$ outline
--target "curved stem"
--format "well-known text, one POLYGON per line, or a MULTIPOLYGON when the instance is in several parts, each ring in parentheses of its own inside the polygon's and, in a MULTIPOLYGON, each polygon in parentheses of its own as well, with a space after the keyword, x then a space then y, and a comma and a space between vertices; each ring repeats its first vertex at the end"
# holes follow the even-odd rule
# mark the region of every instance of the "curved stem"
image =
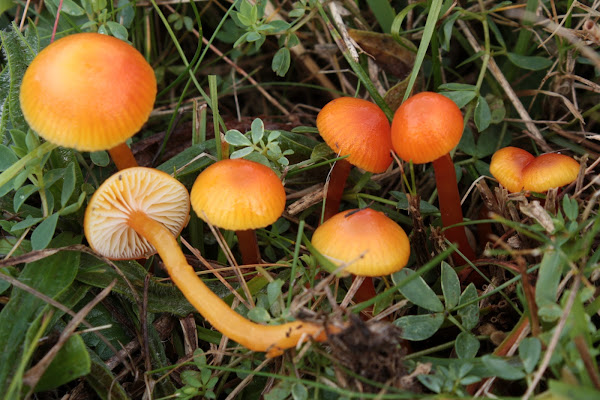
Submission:
POLYGON ((243 265, 255 265, 261 263, 261 258, 256 235, 255 231, 251 229, 252 230, 239 230, 235 232, 238 238, 238 245, 241 253, 243 265))
POLYGON ((146 238, 158 251, 171 278, 187 299, 214 328, 229 338, 249 349, 255 351, 267 352, 267 357, 274 357, 282 354, 283 350, 294 347, 299 343, 310 338, 317 341, 324 341, 328 337, 324 327, 313 323, 298 321, 277 325, 263 325, 252 322, 235 312, 220 298, 207 287, 187 262, 173 235, 161 224, 155 221, 142 212, 133 212, 129 218, 128 224, 137 232, 146 238))
POLYGON ((327 220, 339 212, 340 203, 344 191, 344 187, 352 165, 344 159, 340 159, 335 163, 331 172, 327 188, 325 208, 323 221, 327 220))
POLYGON ((125 142, 124 142, 108 150, 109 153, 113 161, 119 170, 138 166, 138 164, 134 157, 132 152, 125 142))
MULTIPOLYGON (((447 154, 433 161, 440 208, 443 226, 446 227, 463 222, 463 218, 460 195, 458 189, 454 166, 449 154, 447 154)), ((459 249, 470 261, 476 258, 473 250, 468 242, 464 226, 457 226, 446 230, 445 235, 450 242, 457 243, 459 249)), ((452 256, 455 263, 459 265, 464 264, 464 261, 459 254, 453 252, 452 256)))

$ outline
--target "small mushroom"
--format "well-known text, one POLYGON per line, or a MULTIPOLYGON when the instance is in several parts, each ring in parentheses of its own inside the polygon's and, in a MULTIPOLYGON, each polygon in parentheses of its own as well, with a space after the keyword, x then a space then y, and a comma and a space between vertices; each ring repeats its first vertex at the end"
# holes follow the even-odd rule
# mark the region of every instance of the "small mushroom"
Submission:
POLYGON ((545 192, 552 188, 561 187, 571 183, 576 180, 580 169, 580 165, 577 161, 570 157, 565 155, 554 153, 547 153, 537 157, 526 166, 524 168, 522 174, 522 179, 523 189, 536 192, 545 192))
POLYGON ((172 280, 188 300, 213 327, 226 336, 253 351, 267 352, 267 357, 279 356, 286 349, 294 347, 299 343, 310 338, 323 342, 326 338, 324 327, 318 324, 300 321, 291 322, 279 325, 263 325, 252 322, 238 314, 206 286, 188 263, 175 239, 187 219, 189 207, 189 198, 186 188, 179 182, 167 174, 153 169, 137 167, 123 170, 108 178, 93 195, 86 210, 84 228, 90 246, 99 253, 109 258, 120 259, 147 255, 155 249, 161 257, 172 280))
POLYGON ((345 183, 350 171, 351 164, 372 173, 383 173, 392 163, 391 150, 390 124, 384 112, 375 104, 365 100, 349 97, 343 97, 331 101, 322 108, 317 117, 316 124, 320 134, 331 149, 340 155, 349 157, 337 161, 332 170, 326 200, 324 221, 338 213, 345 183))
POLYGON ((200 218, 220 228, 236 231, 244 264, 259 264, 261 260, 254 229, 262 228, 272 224, 282 215, 285 207, 286 195, 281 181, 271 169, 259 163, 242 159, 226 159, 217 162, 205 169, 197 178, 191 190, 191 199, 192 207, 200 218))
POLYGON ((518 148, 509 146, 498 150, 493 154, 490 165, 490 172, 498 181, 502 185, 511 193, 520 192, 523 188, 522 176, 524 167, 536 158, 525 150, 518 148))
MULTIPOLYGON (((408 98, 396 111, 391 125, 392 144, 395 152, 404 160, 419 164, 433 162, 438 193, 442 222, 445 227, 458 224, 463 222, 463 218, 455 171, 453 163, 449 153, 459 142, 463 133, 463 116, 457 105, 451 100, 441 94, 430 92, 422 92, 408 98)), ((446 230, 446 237, 452 242, 456 242, 460 251, 471 261, 475 258, 474 252, 468 242, 464 226, 456 226, 446 230)), ((453 252, 455 262, 462 264, 464 260, 453 252)))
POLYGON ((57 40, 41 51, 34 59, 26 71, 21 85, 20 102, 24 117, 32 129, 49 142, 55 145, 73 148, 80 151, 91 151, 108 150, 119 170, 138 165, 125 141, 139 131, 152 111, 157 89, 156 79, 152 68, 140 53, 131 45, 117 38, 96 33, 78 33, 57 40))
POLYGON ((318 251, 337 265, 348 264, 344 271, 359 276, 377 277, 391 274, 400 270, 407 264, 410 253, 410 244, 407 236, 403 229, 394 221, 381 212, 368 208, 340 212, 325 222, 316 229, 312 237, 311 243, 318 251))

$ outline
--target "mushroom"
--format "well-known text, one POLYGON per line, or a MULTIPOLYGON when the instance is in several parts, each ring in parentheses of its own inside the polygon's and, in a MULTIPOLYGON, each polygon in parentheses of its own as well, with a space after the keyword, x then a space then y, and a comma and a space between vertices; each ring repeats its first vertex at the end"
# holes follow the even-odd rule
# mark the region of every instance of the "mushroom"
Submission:
POLYGON ((570 157, 565 155, 554 153, 547 153, 537 157, 524 167, 522 174, 522 179, 523 189, 536 192, 545 192, 552 188, 564 186, 571 183, 576 180, 580 169, 580 165, 577 161, 570 157))
POLYGON ((123 170, 108 178, 98 189, 91 198, 85 214, 84 229, 90 246, 99 253, 109 258, 122 259, 147 255, 155 249, 163 260, 165 267, 171 278, 187 299, 213 327, 226 336, 253 351, 267 352, 267 357, 273 357, 309 338, 318 341, 326 340, 326 333, 321 325, 299 321, 291 322, 280 325, 261 325, 250 321, 238 314, 206 286, 188 263, 175 239, 188 217, 189 196, 185 187, 169 175, 154 169, 136 167, 123 170))
POLYGON ((331 101, 324 106, 317 116, 316 124, 320 134, 331 149, 341 156, 348 156, 347 158, 338 160, 333 167, 327 191, 324 219, 326 221, 332 216, 338 213, 345 183, 351 168, 351 164, 372 173, 383 173, 392 163, 391 150, 390 124, 384 112, 375 104, 365 100, 349 97, 342 97, 331 101))
POLYGON ((511 193, 520 192, 523 188, 522 176, 524 167, 536 158, 525 150, 518 148, 509 146, 496 151, 492 157, 490 165, 490 172, 498 181, 502 185, 511 193))
POLYGON ((259 264, 261 259, 254 229, 262 228, 274 223, 282 214, 285 207, 286 195, 281 181, 271 169, 259 163, 243 159, 226 159, 217 162, 205 169, 197 178, 191 190, 191 202, 193 208, 200 218, 211 224, 224 229, 232 230, 236 232, 244 264, 259 264))
MULTIPOLYGON (((463 116, 457 105, 450 99, 440 94, 431 92, 422 92, 409 98, 396 110, 391 127, 392 143, 394 150, 402 160, 416 164, 433 162, 438 193, 442 222, 445 227, 458 224, 463 222, 463 218, 455 171, 453 163, 449 153, 460 141, 463 131, 463 116)), ((446 237, 452 242, 456 242, 460 251, 471 261, 476 257, 468 241, 464 226, 456 226, 446 230, 446 237)), ((462 263, 462 258, 457 254, 453 252, 453 258, 456 263, 462 263)))
POLYGON ((57 40, 41 51, 34 59, 26 71, 21 85, 20 102, 24 117, 32 129, 49 142, 57 146, 70 147, 80 151, 91 151, 108 150, 119 170, 138 165, 125 141, 135 134, 147 120, 153 108, 157 89, 156 79, 152 68, 140 53, 132 46, 114 37, 96 33, 78 33, 57 40))
POLYGON ((316 229, 312 237, 311 242, 314 248, 337 265, 347 264, 343 271, 359 276, 374 277, 387 275, 399 271, 407 264, 410 253, 410 245, 407 235, 399 225, 383 213, 369 208, 340 212, 325 222, 316 229))

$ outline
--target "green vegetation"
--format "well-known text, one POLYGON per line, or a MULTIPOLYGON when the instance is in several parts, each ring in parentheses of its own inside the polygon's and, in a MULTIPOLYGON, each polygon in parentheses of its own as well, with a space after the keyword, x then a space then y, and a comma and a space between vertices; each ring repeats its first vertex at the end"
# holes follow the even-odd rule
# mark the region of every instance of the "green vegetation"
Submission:
POLYGON ((349 399, 480 398, 600 399, 600 218, 599 214, 600 100, 600 0, 484 0, 340 0, 205 0, 199 1, 137 0, 47 0, 43 2, 0 0, 0 400, 26 398, 181 399, 349 399), (105 151, 81 152, 47 143, 26 123, 19 100, 21 82, 28 65, 49 43, 79 32, 99 32, 131 43, 153 67, 159 87, 153 111, 145 125, 128 143, 139 164, 170 173, 190 190, 198 174, 217 159, 242 157, 268 165, 284 182, 287 196, 286 213, 273 225, 256 231, 263 266, 238 266, 240 256, 235 232, 216 230, 193 212, 178 240, 189 262, 210 289, 246 318, 262 324, 280 324, 300 319, 345 330, 323 343, 305 342, 275 358, 245 349, 210 327, 169 280, 159 256, 135 260, 109 261, 88 247, 83 228, 85 208, 97 187, 117 170, 105 151), (476 255, 472 261, 445 239, 432 164, 411 164, 396 157, 386 173, 374 174, 351 167, 340 210, 369 207, 383 212, 403 227, 412 242, 409 265, 392 275, 373 279, 373 292, 359 303, 351 298, 362 281, 339 275, 335 264, 314 249, 309 240, 322 219, 324 186, 335 162, 347 158, 326 146, 316 130, 317 112, 330 101, 341 96, 361 97, 378 105, 391 122, 396 108, 414 93, 436 91, 456 102, 464 117, 464 134, 452 153, 466 230, 476 255), (507 193, 489 173, 492 153, 507 146, 523 148, 535 156, 555 151, 570 155, 581 164, 576 182, 544 193, 507 193))

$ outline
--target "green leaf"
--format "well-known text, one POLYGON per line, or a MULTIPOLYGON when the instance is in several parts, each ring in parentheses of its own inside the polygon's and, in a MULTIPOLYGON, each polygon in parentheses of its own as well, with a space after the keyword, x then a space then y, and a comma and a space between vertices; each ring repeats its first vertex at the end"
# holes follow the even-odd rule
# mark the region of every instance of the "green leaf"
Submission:
POLYGON ((558 287, 562 273, 562 265, 559 253, 550 249, 544 251, 538 274, 538 279, 536 284, 535 297, 536 302, 539 308, 552 304, 556 304, 558 287))
POLYGON ((509 60, 515 65, 521 68, 534 71, 546 69, 552 65, 553 61, 550 59, 538 56, 526 56, 511 52, 507 52, 506 54, 509 60))
POLYGON ((128 37, 128 32, 126 28, 122 25, 119 23, 112 21, 107 21, 106 24, 109 28, 113 36, 120 39, 124 41, 127 41, 128 37))
POLYGON ((286 47, 281 47, 276 53, 273 58, 272 63, 272 69, 276 74, 277 76, 284 77, 289 69, 291 61, 290 50, 286 47))
POLYGON ((51 240, 54 234, 59 215, 60 214, 56 213, 50 216, 43 221, 36 227, 31 236, 31 242, 33 250, 41 250, 47 247, 51 240))
POLYGON ((600 398, 600 391, 591 387, 583 386, 579 384, 572 384, 565 382, 553 380, 549 380, 549 391, 551 395, 544 398, 555 399, 561 400, 565 399, 572 400, 587 400, 600 398))
POLYGON ((34 185, 30 184, 31 185, 25 185, 19 188, 15 193, 13 200, 13 208, 15 212, 18 212, 23 203, 27 200, 30 196, 38 191, 38 187, 34 185))
MULTIPOLYGON (((478 302, 474 302, 474 303, 466 306, 459 309, 457 313, 462 318, 462 324, 465 329, 470 330, 474 328, 479 321, 479 311, 478 302)), ((466 304, 477 299, 478 298, 477 291, 473 283, 470 283, 467 287, 463 292, 461 296, 459 301, 459 305, 466 304)))
POLYGON ((252 142, 253 144, 257 144, 261 141, 263 137, 265 132, 264 128, 264 124, 262 120, 259 118, 255 118, 257 119, 254 119, 251 125, 251 134, 252 142))
POLYGON ((2 43, 2 49, 4 56, 4 69, 0 77, 0 104, 2 107, 2 116, 0 122, 0 143, 5 143, 4 138, 8 121, 13 128, 25 131, 29 128, 25 121, 20 107, 19 92, 23 75, 27 67, 31 62, 38 50, 38 40, 36 35, 31 34, 34 29, 28 29, 24 37, 20 32, 14 23, 10 29, 0 31, 0 39, 2 43))
POLYGON ((563 210, 567 218, 572 221, 576 221, 579 214, 578 203, 575 199, 573 199, 568 196, 564 196, 563 199, 563 210))
POLYGON ((529 374, 533 372, 540 358, 542 347, 540 340, 534 337, 530 337, 522 340, 522 341, 519 345, 518 352, 519 350, 519 357, 522 361, 525 372, 529 374))
POLYGON ((76 202, 71 204, 66 207, 62 208, 58 213, 61 217, 62 216, 68 215, 75 212, 79 210, 83 204, 86 198, 86 192, 81 192, 79 198, 76 202))
POLYGON ((12 0, 0 0, 0 15, 1 15, 6 11, 10 9, 16 5, 14 1, 12 0))
POLYGON ((275 303, 280 296, 281 296, 282 290, 281 290, 285 282, 283 280, 279 279, 275 279, 275 280, 269 283, 267 287, 267 294, 269 306, 275 303))
POLYGON ((477 102, 474 113, 474 121, 480 133, 489 127, 491 120, 491 112, 488 104, 485 98, 479 95, 477 102))
POLYGON ((228 131, 227 131, 225 135, 225 141, 229 144, 235 146, 252 146, 252 142, 238 130, 233 129, 228 131))
POLYGON ((456 337, 455 347, 457 355, 460 359, 466 359, 475 358, 480 347, 480 343, 474 335, 468 332, 462 332, 456 337))
POLYGON ((130 400, 130 398, 125 391, 117 379, 106 365, 94 352, 90 350, 89 353, 91 361, 91 371, 85 378, 86 383, 94 390, 100 399, 105 400, 130 400))
POLYGON ((109 165, 110 161, 110 157, 106 151, 96 151, 90 153, 90 157, 92 162, 96 165, 101 167, 105 167, 109 165))
POLYGON ((43 218, 39 217, 34 217, 30 215, 28 215, 24 220, 20 221, 14 225, 13 226, 10 232, 14 232, 25 229, 34 225, 43 220, 43 218))
POLYGON ((402 329, 401 337, 407 340, 416 341, 424 340, 434 335, 441 326, 444 321, 444 317, 443 313, 434 313, 436 314, 418 315, 410 315, 402 317, 393 322, 402 329))
MULTIPOLYGON (((61 12, 63 12, 69 15, 74 16, 79 16, 84 15, 85 11, 78 5, 72 0, 62 0, 62 5, 61 12)), ((61 0, 53 0, 55 6, 58 8, 60 1, 61 0)))
POLYGON ((441 281, 442 291, 444 296, 445 302, 445 306, 447 310, 451 309, 458 304, 460 296, 460 282, 458 276, 452 267, 446 262, 441 262, 441 281))
MULTIPOLYGON (((390 191, 390 194, 395 198, 399 200, 397 204, 396 203, 396 208, 404 210, 409 210, 409 204, 408 199, 405 193, 397 191, 390 191)), ((431 214, 440 213, 439 209, 435 206, 421 199, 419 205, 421 214, 425 215, 426 214, 431 214)))
MULTIPOLYGON (((18 371, 18 366, 24 356, 23 340, 30 325, 49 307, 45 301, 21 289, 13 288, 10 299, 0 312, 0 349, 4 349, 0 353, 0 393, 6 396, 8 387, 13 379, 20 379, 22 371, 18 371)), ((69 287, 75 277, 79 263, 79 252, 64 251, 25 265, 19 277, 20 281, 51 298, 55 298, 69 287)), ((66 234, 61 234, 52 241, 52 247, 60 247, 79 243, 81 238, 66 234)))
POLYGON ((245 147, 241 149, 233 152, 230 156, 231 159, 236 159, 245 157, 252 153, 255 150, 251 147, 245 147))
POLYGON ((263 323, 267 322, 271 320, 271 316, 270 315, 266 309, 262 307, 255 307, 252 309, 248 311, 247 318, 255 322, 262 323, 263 323))
POLYGON ((47 391, 69 382, 79 377, 87 375, 91 369, 91 360, 84 343, 79 335, 73 335, 67 341, 57 354, 42 376, 35 389, 36 392, 47 391))
POLYGON ((76 182, 75 166, 72 161, 65 169, 65 173, 62 187, 61 196, 61 207, 65 207, 70 198, 74 191, 76 182))
POLYGON ((10 166, 18 161, 18 158, 10 148, 2 144, 0 144, 0 171, 3 171, 10 167, 10 166))
POLYGON ((446 92, 439 92, 446 97, 454 101, 459 108, 466 106, 470 102, 476 97, 476 91, 444 91, 446 92))
MULTIPOLYGON (((399 292, 414 304, 431 311, 438 312, 444 311, 444 306, 435 293, 420 276, 399 288, 398 287, 399 292)), ((397 284, 409 276, 415 274, 415 271, 405 268, 391 275, 394 284, 397 284)))
POLYGON ((496 376, 502 379, 511 380, 517 380, 526 377, 523 371, 511 365, 510 363, 503 359, 498 357, 489 355, 486 355, 480 358, 486 368, 491 372, 493 376, 496 376))
POLYGON ((307 389, 305 385, 301 383, 295 383, 292 385, 291 392, 293 400, 307 400, 309 394, 307 389))

